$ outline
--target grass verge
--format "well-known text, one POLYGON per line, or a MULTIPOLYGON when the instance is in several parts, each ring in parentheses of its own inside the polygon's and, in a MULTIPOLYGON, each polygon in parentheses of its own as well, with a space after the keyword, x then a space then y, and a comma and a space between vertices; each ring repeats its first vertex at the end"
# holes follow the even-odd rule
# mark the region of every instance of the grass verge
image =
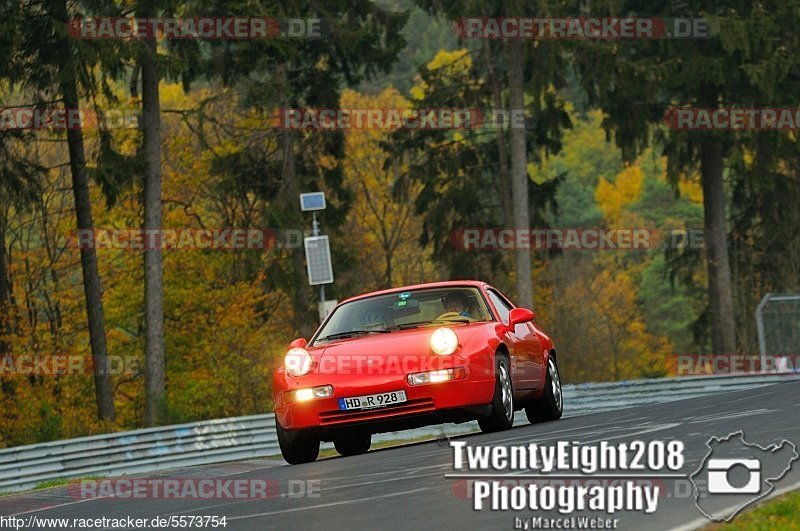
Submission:
POLYGON ((800 531, 800 491, 793 491, 766 502, 751 510, 741 513, 730 523, 714 524, 706 527, 707 530, 720 531, 741 531, 745 530, 768 531, 777 529, 791 531, 800 531))

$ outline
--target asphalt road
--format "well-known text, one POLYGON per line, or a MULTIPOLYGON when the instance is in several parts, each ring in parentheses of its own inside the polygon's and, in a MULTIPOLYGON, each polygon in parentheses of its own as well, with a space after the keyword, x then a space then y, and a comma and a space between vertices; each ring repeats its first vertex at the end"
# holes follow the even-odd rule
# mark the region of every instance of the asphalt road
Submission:
MULTIPOLYGON (((453 451, 446 440, 372 451, 365 455, 347 458, 331 458, 300 466, 286 466, 282 461, 267 459, 170 471, 150 478, 203 478, 265 480, 271 485, 268 499, 82 499, 64 486, 0 499, 0 515, 45 518, 151 518, 155 516, 190 515, 226 516, 228 529, 509 529, 514 529, 515 519, 528 520, 533 516, 562 518, 557 512, 474 510, 466 480, 444 477, 452 473, 453 451)), ((699 467, 709 451, 706 442, 713 436, 725 436, 740 429, 749 443, 765 445, 787 438, 800 448, 800 382, 796 381, 695 399, 567 418, 552 423, 519 426, 509 431, 487 435, 469 435, 456 438, 474 445, 554 444, 561 440, 616 443, 636 440, 682 440, 685 444, 686 464, 680 472, 688 476, 699 467)), ((658 479, 664 491, 654 514, 639 512, 614 513, 619 529, 654 529, 695 528, 708 523, 694 504, 694 496, 688 478, 658 479)), ((784 490, 800 488, 800 461, 776 484, 772 496, 784 490)), ((732 503, 723 496, 707 501, 713 511, 723 510, 732 503)), ((603 513, 584 513, 593 516, 607 516, 603 513)))

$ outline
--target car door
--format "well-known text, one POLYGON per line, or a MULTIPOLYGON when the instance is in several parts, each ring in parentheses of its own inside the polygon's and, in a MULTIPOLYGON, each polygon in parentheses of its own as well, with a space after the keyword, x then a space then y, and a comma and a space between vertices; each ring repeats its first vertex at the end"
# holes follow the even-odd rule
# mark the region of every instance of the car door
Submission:
MULTIPOLYGON (((515 326, 508 334, 511 346, 512 366, 512 376, 518 389, 535 389, 540 387, 540 377, 542 366, 541 344, 539 339, 530 323, 522 323, 515 326)), ((487 293, 503 324, 507 325, 510 311, 514 306, 498 291, 492 288, 488 288, 487 293)))

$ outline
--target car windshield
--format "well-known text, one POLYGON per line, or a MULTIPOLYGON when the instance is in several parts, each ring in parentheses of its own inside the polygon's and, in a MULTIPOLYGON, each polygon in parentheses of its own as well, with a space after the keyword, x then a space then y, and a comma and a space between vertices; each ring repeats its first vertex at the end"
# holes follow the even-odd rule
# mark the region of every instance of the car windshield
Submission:
POLYGON ((478 289, 470 287, 449 287, 447 288, 430 288, 397 292, 357 300, 344 304, 337 309, 316 336, 311 345, 346 338, 445 323, 465 323, 481 321, 491 321, 492 317, 484 299, 478 289))

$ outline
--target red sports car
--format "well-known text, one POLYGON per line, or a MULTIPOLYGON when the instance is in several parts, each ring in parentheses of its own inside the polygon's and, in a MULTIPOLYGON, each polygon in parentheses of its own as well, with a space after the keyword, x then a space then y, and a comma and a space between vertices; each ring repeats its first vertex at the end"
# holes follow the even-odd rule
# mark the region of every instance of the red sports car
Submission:
POLYGON ((366 294, 344 301, 336 307, 308 342, 304 338, 293 341, 282 366, 275 371, 273 388, 278 439, 284 459, 292 465, 316 460, 321 441, 331 441, 343 457, 368 452, 372 434, 442 423, 477 420, 482 431, 491 432, 512 428, 515 410, 525 409, 528 420, 537 422, 560 419, 563 405, 555 348, 549 337, 533 322, 535 314, 528 309, 516 308, 500 291, 481 281, 453 281, 404 287, 366 294))

